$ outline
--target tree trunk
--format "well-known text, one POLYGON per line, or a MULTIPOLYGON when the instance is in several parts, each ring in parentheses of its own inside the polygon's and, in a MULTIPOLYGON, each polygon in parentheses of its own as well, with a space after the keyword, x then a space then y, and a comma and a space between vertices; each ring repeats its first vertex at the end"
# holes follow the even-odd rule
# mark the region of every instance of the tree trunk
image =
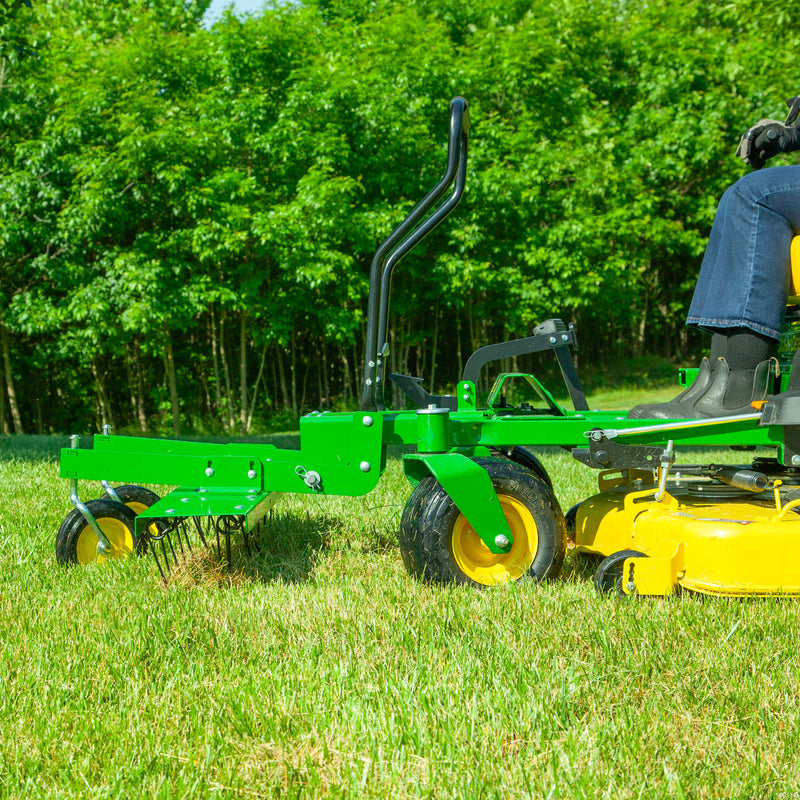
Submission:
POLYGON ((148 429, 148 425, 145 404, 145 386, 143 370, 141 359, 141 348, 138 339, 134 339, 133 346, 135 381, 136 403, 136 412, 139 428, 142 433, 146 433, 148 429))
POLYGON ((292 411, 295 418, 298 416, 297 379, 296 346, 295 333, 294 329, 292 329, 291 340, 291 397, 292 411))
POLYGON ((9 425, 6 413, 6 402, 5 379, 5 371, 2 365, 2 360, 0 360, 0 434, 9 434, 9 425))
POLYGON ((322 370, 322 388, 324 392, 325 403, 325 407, 329 409, 332 408, 331 395, 328 373, 328 369, 327 348, 324 339, 321 343, 322 355, 322 362, 321 366, 322 370))
POLYGON ((222 397, 221 390, 218 340, 217 335, 216 318, 212 306, 209 313, 210 325, 210 333, 214 384, 215 402, 215 410, 225 425, 222 419, 222 397))
POLYGON ((180 404, 178 392, 173 350, 172 346, 171 339, 167 337, 165 343, 165 347, 164 351, 166 372, 172 412, 172 421, 173 433, 176 437, 180 436, 181 429, 180 420, 180 404))
POLYGON ((2 348, 2 354, 6 383, 6 388, 8 396, 8 401, 15 432, 19 434, 24 433, 11 369, 10 348, 7 328, 2 324, 0 324, 0 341, 2 348))
POLYGON ((243 313, 240 320, 240 351, 239 355, 240 379, 240 426, 243 434, 247 432, 248 424, 248 398, 247 375, 247 336, 246 315, 243 313))
POLYGON ((224 325, 225 319, 224 314, 220 317, 219 345, 220 355, 224 380, 226 413, 227 423, 223 422, 228 433, 233 433, 235 426, 231 389, 230 371, 229 370, 225 342, 224 325))
POLYGON ((286 376, 286 372, 283 359, 282 350, 280 345, 275 345, 276 355, 276 362, 278 370, 278 374, 281 391, 283 408, 287 411, 291 410, 290 400, 286 376))
POLYGON ((91 358, 91 366, 97 389, 100 408, 101 426, 109 425, 113 428, 115 425, 111 411, 111 407, 105 384, 104 377, 100 368, 96 357, 91 358))
MULTIPOLYGON (((265 363, 267 351, 267 345, 265 344, 262 351, 262 354, 257 377, 253 388, 251 401, 249 405, 249 411, 246 425, 245 434, 249 433, 251 428, 254 409, 256 404, 256 400, 259 383, 262 379, 265 363)), ((267 388, 266 381, 264 379, 265 397, 267 393, 267 388)))
POLYGON ((340 356, 343 367, 343 381, 342 388, 345 406, 349 408, 353 395, 352 384, 351 379, 349 362, 345 347, 340 347, 340 356))
POLYGON ((430 392, 435 394, 436 390, 435 382, 436 372, 437 353, 439 334, 439 299, 437 298, 434 310, 434 325, 433 338, 431 350, 431 363, 430 386, 430 392))

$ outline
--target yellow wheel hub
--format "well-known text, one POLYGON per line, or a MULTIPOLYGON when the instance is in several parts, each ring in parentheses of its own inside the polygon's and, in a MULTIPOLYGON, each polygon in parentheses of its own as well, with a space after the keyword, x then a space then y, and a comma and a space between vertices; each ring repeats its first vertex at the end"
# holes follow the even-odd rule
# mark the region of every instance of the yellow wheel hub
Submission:
POLYGON ((452 536, 453 555, 459 567, 466 576, 476 582, 485 585, 492 585, 520 579, 527 574, 538 550, 538 535, 537 526, 532 514, 524 504, 510 495, 499 494, 498 498, 513 536, 513 544, 509 553, 492 553, 463 515, 459 514, 454 525, 452 536))
POLYGON ((109 518, 101 518, 96 521, 112 546, 112 552, 103 556, 97 553, 98 538, 92 528, 87 524, 80 532, 76 545, 78 563, 83 565, 95 562, 101 563, 108 559, 115 559, 129 556, 133 551, 133 537, 128 527, 121 521, 109 518))

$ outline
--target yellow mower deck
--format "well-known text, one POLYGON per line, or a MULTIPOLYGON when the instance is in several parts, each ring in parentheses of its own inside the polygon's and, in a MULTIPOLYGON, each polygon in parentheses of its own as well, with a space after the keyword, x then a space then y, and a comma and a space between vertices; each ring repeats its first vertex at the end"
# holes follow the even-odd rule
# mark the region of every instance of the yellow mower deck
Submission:
POLYGON ((680 482, 660 497, 657 486, 641 488, 643 473, 652 481, 652 474, 623 470, 601 475, 601 492, 582 503, 577 513, 575 535, 576 552, 606 555, 634 550, 623 560, 617 588, 623 594, 662 595, 673 593, 678 586, 700 593, 725 596, 775 596, 800 594, 800 514, 796 513, 800 500, 782 503, 778 480, 775 489, 728 499, 703 496, 707 483, 680 482))

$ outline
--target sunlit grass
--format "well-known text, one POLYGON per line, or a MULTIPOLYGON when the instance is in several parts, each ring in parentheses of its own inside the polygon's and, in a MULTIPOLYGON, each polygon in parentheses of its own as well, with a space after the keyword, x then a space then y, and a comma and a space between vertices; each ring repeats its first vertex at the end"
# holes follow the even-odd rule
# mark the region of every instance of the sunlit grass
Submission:
MULTIPOLYGON (((151 558, 66 570, 54 563, 54 533, 69 508, 67 484, 58 478, 55 455, 63 440, 28 437, 0 442, 0 667, 4 679, 0 702, 0 797, 108 797, 629 798, 787 798, 797 792, 800 701, 799 606, 791 600, 735 601, 684 596, 646 602, 619 602, 595 596, 586 567, 568 560, 560 579, 548 585, 517 584, 483 592, 423 585, 405 574, 397 548, 396 527, 409 490, 398 461, 392 461, 376 491, 362 498, 285 497, 277 507, 261 550, 249 558, 237 548, 232 571, 224 578, 202 561, 188 578, 163 587, 151 558)), ((564 453, 541 454, 564 508, 594 492, 596 476, 564 453)), ((98 485, 82 484, 88 498, 98 485)))

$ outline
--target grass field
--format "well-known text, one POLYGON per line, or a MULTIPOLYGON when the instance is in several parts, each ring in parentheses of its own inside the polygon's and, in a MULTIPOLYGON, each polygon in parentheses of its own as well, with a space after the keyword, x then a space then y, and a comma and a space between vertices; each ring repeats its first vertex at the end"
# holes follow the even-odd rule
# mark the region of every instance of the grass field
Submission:
MULTIPOLYGON (((139 797, 598 798, 795 798, 799 796, 800 604, 790 600, 732 601, 687 595, 639 603, 596 597, 588 574, 568 559, 560 580, 546 585, 518 584, 481 592, 423 585, 407 577, 396 546, 396 528, 409 488, 395 460, 376 491, 364 498, 284 498, 269 541, 253 559, 236 556, 238 571, 225 577, 201 566, 165 588, 150 558, 66 570, 55 564, 54 534, 69 508, 67 485, 57 478, 56 454, 62 438, 22 437, 0 440, 0 670, 0 797, 95 798, 139 797)), ((594 492, 595 475, 563 453, 543 455, 564 508, 594 492)))

